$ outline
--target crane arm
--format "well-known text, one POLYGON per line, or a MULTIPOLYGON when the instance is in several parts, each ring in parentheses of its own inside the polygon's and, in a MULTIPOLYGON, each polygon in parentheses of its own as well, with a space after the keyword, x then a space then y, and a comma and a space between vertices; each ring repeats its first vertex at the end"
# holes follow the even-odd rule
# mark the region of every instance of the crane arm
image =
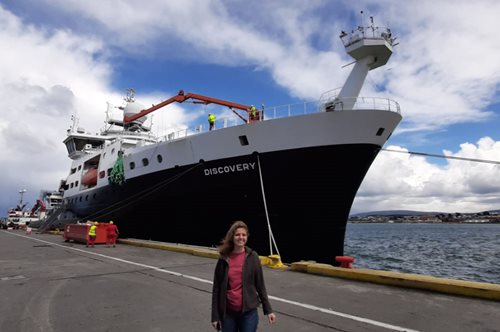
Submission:
POLYGON ((192 93, 184 94, 184 90, 180 90, 178 95, 172 97, 160 103, 142 111, 132 116, 124 116, 124 123, 128 123, 136 120, 150 113, 170 104, 174 102, 182 103, 189 99, 195 99, 194 103, 209 104, 213 103, 219 105, 226 106, 245 122, 248 122, 248 120, 240 114, 233 109, 238 109, 247 112, 250 106, 214 98, 192 93))

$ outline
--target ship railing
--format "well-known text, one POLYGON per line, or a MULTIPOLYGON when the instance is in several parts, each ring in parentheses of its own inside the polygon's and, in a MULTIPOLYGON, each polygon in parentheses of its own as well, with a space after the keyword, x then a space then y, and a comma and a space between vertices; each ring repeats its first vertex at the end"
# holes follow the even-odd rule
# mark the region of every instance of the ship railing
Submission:
POLYGON ((355 99, 354 105, 351 110, 375 110, 390 111, 400 113, 400 105, 395 101, 387 98, 373 97, 343 98, 338 98, 336 94, 333 95, 328 95, 317 102, 308 102, 276 106, 264 110, 264 120, 268 120, 280 118, 296 116, 320 112, 338 110, 349 110, 344 108, 344 104, 351 104, 346 102, 355 99))
POLYGON ((375 97, 367 97, 347 98, 336 98, 332 100, 328 101, 324 103, 320 103, 320 111, 338 111, 361 110, 370 110, 387 111, 391 111, 396 113, 400 113, 400 105, 395 101, 387 98, 375 97), (343 105, 353 105, 347 108, 343 105), (354 105, 352 102, 354 99, 354 105))
POLYGON ((125 131, 123 131, 116 133, 124 138, 129 138, 143 140, 149 140, 154 143, 156 139, 155 135, 153 133, 149 132, 140 132, 124 130, 125 131))
POLYGON ((400 104, 390 98, 374 97, 344 97, 340 98, 339 95, 341 88, 334 89, 325 92, 320 96, 319 103, 319 111, 346 110, 349 110, 344 108, 344 104, 348 105, 353 104, 352 110, 375 110, 390 111, 400 113, 400 104), (355 103, 352 103, 353 99, 355 103))
MULTIPOLYGON (((388 111, 400 113, 400 105, 395 101, 387 98, 375 97, 338 98, 338 94, 339 89, 328 91, 316 102, 306 102, 276 106, 268 108, 263 108, 258 111, 263 112, 263 116, 260 121, 264 121, 276 119, 329 111, 346 111, 367 110, 388 111), (352 104, 348 101, 355 100, 353 108, 348 109, 344 109, 344 104, 352 104)), ((209 131, 208 123, 205 125, 201 124, 194 127, 189 127, 172 130, 166 135, 160 137, 160 141, 172 141, 209 131)), ((225 128, 242 125, 241 119, 229 116, 216 119, 215 130, 225 128)))
POLYGON ((288 104, 270 107, 265 108, 260 110, 262 113, 261 121, 290 117, 307 114, 316 113, 318 112, 317 102, 304 102, 300 103, 288 104))
MULTIPOLYGON (((179 129, 171 130, 168 134, 161 137, 160 138, 161 141, 171 141, 184 138, 189 136, 198 134, 209 131, 209 127, 208 124, 205 125, 201 124, 194 127, 188 127, 179 129)), ((235 116, 234 117, 228 116, 230 117, 221 117, 216 119, 215 125, 215 129, 218 129, 232 127, 243 124, 241 120, 235 116)))
POLYGON ((389 43, 390 45, 395 46, 396 37, 393 37, 390 29, 386 27, 376 27, 372 25, 367 27, 358 26, 356 29, 349 32, 342 31, 340 37, 343 43, 346 48, 350 46, 363 39, 371 39, 378 40, 382 39, 389 43))

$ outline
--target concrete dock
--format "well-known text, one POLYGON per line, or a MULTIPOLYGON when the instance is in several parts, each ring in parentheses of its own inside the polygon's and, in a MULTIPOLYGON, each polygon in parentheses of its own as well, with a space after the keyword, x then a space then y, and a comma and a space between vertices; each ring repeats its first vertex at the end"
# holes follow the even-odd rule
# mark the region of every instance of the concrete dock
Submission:
MULTIPOLYGON (((211 283, 216 260, 211 258, 170 251, 120 244, 114 249, 99 244, 93 249, 77 243, 65 243, 61 236, 46 234, 26 235, 23 231, 1 230, 0 238, 0 331, 214 331, 210 325, 211 283)), ((279 322, 270 326, 260 310, 259 331, 500 331, 500 306, 498 301, 464 297, 323 276, 265 267, 264 271, 268 293, 279 322)))

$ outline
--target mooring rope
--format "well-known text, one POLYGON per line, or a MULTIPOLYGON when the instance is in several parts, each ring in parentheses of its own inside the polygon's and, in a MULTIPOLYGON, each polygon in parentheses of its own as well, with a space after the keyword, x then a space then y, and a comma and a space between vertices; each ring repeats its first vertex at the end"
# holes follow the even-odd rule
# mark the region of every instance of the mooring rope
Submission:
POLYGON ((261 168, 259 155, 257 155, 258 166, 259 172, 260 181, 265 212, 268 228, 269 234, 269 238, 270 254, 273 255, 273 249, 272 245, 273 243, 279 256, 281 257, 280 253, 278 248, 272 231, 269 217, 268 212, 266 198, 261 168))
POLYGON ((451 156, 432 154, 419 152, 409 151, 396 150, 388 149, 381 149, 382 151, 393 152, 409 154, 425 156, 440 158, 448 159, 452 159, 465 161, 469 161, 482 163, 486 163, 500 165, 500 161, 487 160, 483 159, 478 159, 462 157, 451 156))

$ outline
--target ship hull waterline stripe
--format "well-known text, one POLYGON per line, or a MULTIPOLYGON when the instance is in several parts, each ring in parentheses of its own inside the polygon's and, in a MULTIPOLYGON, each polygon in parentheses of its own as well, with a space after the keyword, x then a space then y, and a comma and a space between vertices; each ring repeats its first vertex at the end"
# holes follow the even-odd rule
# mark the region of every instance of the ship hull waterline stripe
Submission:
MULTIPOLYGON (((90 251, 67 246, 23 235, 3 231, 4 233, 40 242, 47 244, 54 245, 61 248, 68 249, 93 255, 109 259, 128 264, 145 268, 183 278, 209 284, 213 284, 213 282, 209 280, 172 271, 153 266, 135 262, 115 257, 97 253, 90 251)), ((343 313, 320 307, 308 304, 269 295, 269 298, 276 301, 300 307, 314 311, 317 311, 328 314, 353 320, 367 324, 377 326, 396 331, 413 332, 419 332, 419 331, 377 321, 370 319, 343 313)))

